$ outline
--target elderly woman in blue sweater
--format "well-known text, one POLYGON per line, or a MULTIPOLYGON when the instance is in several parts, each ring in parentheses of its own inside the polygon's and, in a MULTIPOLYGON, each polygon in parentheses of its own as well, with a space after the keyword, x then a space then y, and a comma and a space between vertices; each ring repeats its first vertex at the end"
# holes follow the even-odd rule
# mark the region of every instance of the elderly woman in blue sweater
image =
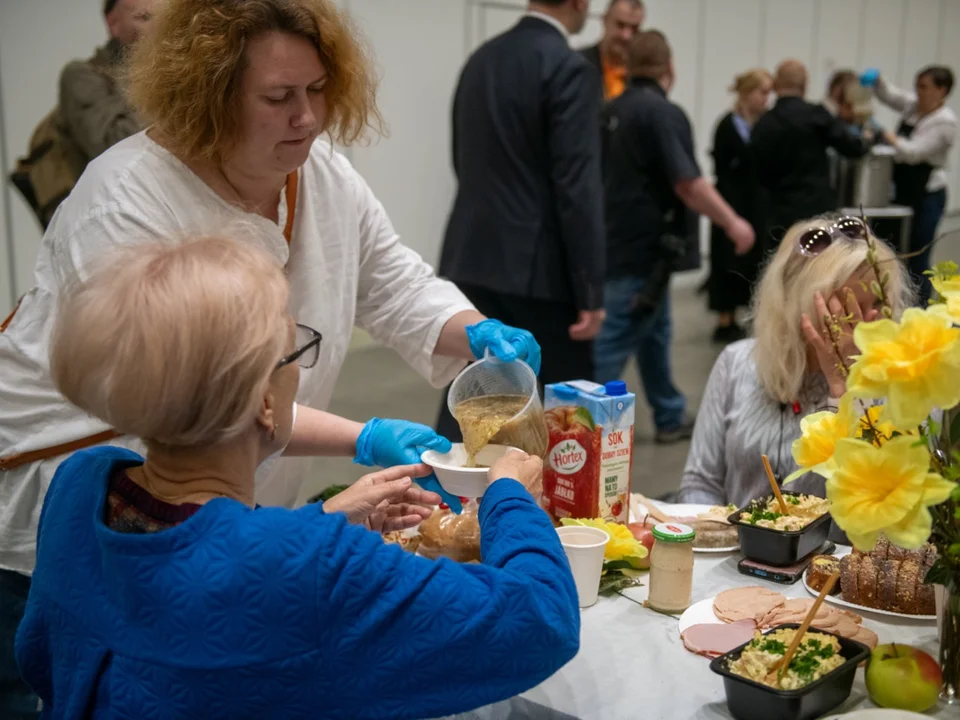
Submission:
POLYGON ((254 505, 255 468, 286 445, 293 426, 299 367, 316 363, 321 334, 296 324, 287 313, 288 285, 274 259, 240 241, 204 238, 178 243, 154 243, 124 250, 63 297, 51 350, 52 378, 68 400, 122 432, 146 438, 147 457, 107 446, 79 452, 63 463, 50 486, 40 520, 37 567, 15 649, 23 675, 42 699, 46 718, 429 718, 461 712, 513 696, 541 682, 572 658, 579 644, 579 609, 570 570, 552 525, 525 487, 539 480, 540 460, 512 453, 492 468, 480 515, 482 565, 420 559, 384 542, 378 532, 416 525, 440 498, 412 485, 410 478, 427 474, 425 466, 400 467, 369 475, 333 500, 294 511, 254 505))

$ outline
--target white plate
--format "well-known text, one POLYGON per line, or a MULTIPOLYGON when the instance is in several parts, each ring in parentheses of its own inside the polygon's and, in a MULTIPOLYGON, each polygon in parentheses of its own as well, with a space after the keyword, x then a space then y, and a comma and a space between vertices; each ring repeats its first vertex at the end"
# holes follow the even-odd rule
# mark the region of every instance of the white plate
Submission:
POLYGON ((724 624, 715 614, 713 607, 716 595, 693 604, 682 614, 678 622, 678 629, 681 634, 693 625, 702 624, 724 624))
MULTIPOLYGON (((877 614, 886 616, 911 619, 923 621, 936 622, 937 615, 915 615, 895 612, 886 610, 871 608, 844 600, 838 596, 831 595, 826 597, 826 602, 836 605, 852 609, 858 613, 877 614)), ((807 583, 806 578, 806 572, 804 572, 802 582, 805 589, 814 597, 818 596, 819 592, 810 587, 807 583)))
POLYGON ((923 720, 929 720, 930 715, 924 715, 902 710, 869 708, 839 715, 830 716, 823 720, 914 720, 918 719, 923 720))
MULTIPOLYGON (((714 506, 706 504, 681 504, 663 503, 651 501, 663 512, 675 517, 697 517, 699 514, 707 512, 714 506)), ((717 554, 721 554, 731 553, 739 551, 739 544, 721 548, 700 548, 694 547, 694 553, 717 554)), ((644 504, 635 499, 633 505, 638 508, 646 508, 644 504)), ((632 522, 639 522, 640 518, 635 517, 631 509, 630 517, 632 522)))

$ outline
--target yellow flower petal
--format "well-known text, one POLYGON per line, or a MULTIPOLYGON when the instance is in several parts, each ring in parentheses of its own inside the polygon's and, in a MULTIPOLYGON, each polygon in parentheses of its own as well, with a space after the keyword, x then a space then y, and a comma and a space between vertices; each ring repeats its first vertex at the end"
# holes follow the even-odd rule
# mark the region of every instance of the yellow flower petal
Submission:
POLYGON ((914 447, 914 438, 902 436, 891 440, 879 448, 865 442, 852 439, 842 439, 837 442, 835 457, 837 469, 827 483, 827 496, 831 501, 831 512, 838 526, 847 532, 862 535, 878 532, 901 521, 922 501, 929 467, 929 456, 925 447, 914 447))
POLYGON ((932 531, 932 517, 924 502, 919 502, 900 522, 884 529, 884 533, 893 544, 908 550, 921 548, 928 540, 932 531))
POLYGON ((885 417, 899 427, 914 427, 923 421, 932 409, 952 407, 960 402, 960 329, 955 328, 951 320, 942 313, 911 308, 905 311, 900 324, 887 320, 859 324, 855 331, 855 340, 862 354, 850 369, 847 386, 851 394, 865 398, 887 397, 885 417))
POLYGON ((877 532, 862 534, 862 535, 851 532, 847 532, 847 537, 855 548, 861 552, 868 553, 872 551, 876 545, 879 535, 877 532))
POLYGON ((929 507, 943 503, 950 497, 957 486, 956 483, 946 479, 936 473, 928 473, 925 480, 924 487, 924 505, 929 507))

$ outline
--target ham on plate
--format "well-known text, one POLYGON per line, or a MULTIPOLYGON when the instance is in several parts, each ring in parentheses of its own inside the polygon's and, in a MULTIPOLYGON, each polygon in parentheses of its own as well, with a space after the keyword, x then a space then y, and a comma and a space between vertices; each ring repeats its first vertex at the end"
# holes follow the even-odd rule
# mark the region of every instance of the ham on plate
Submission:
POLYGON ((686 629, 681 635, 685 647, 691 652, 713 658, 724 654, 750 641, 754 636, 756 629, 756 623, 752 620, 742 620, 727 624, 697 624, 686 629))

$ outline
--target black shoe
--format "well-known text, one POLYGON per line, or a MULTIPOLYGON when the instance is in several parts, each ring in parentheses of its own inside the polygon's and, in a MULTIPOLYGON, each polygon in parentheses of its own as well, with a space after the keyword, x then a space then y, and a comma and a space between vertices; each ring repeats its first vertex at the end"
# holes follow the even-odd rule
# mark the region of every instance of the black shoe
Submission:
POLYGON ((746 332, 738 325, 734 323, 728 326, 719 326, 715 328, 712 338, 713 343, 726 345, 746 338, 746 332))
POLYGON ((655 436, 655 443, 660 444, 671 444, 688 440, 692 437, 695 420, 694 418, 686 418, 681 425, 669 429, 657 430, 655 436))

